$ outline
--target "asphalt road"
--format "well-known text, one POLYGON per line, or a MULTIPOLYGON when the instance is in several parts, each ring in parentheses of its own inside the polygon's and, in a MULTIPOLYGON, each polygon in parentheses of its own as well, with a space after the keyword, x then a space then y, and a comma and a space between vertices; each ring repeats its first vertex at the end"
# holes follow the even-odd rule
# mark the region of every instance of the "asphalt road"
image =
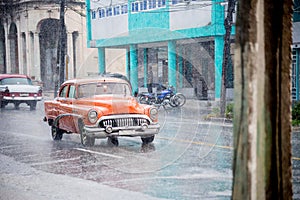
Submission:
MULTIPOLYGON (((79 136, 74 134, 64 136, 62 141, 52 141, 50 134, 50 128, 43 120, 43 103, 39 103, 36 111, 30 111, 28 106, 20 104, 20 110, 15 110, 11 104, 0 112, 0 160, 1 164, 0 171, 0 193, 1 199, 84 199, 176 199, 180 200, 201 199, 231 199, 232 172, 231 167, 233 154, 232 139, 232 124, 223 121, 213 122, 203 120, 203 116, 208 112, 206 104, 195 101, 189 101, 182 109, 160 110, 160 118, 161 130, 151 145, 142 145, 140 138, 119 138, 119 147, 112 147, 103 139, 96 140, 95 146, 89 148, 81 146, 79 136)), ((300 193, 299 186, 300 152, 297 147, 300 135, 296 133, 293 136, 293 167, 294 199, 298 199, 300 193)))

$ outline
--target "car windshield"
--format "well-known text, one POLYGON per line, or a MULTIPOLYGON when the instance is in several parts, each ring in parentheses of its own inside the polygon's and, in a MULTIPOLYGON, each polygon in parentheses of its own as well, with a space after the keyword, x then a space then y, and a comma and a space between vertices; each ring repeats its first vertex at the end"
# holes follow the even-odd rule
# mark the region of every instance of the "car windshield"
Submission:
POLYGON ((90 83, 88 84, 80 85, 78 88, 78 96, 79 98, 90 97, 96 95, 116 95, 129 96, 132 94, 128 85, 123 83, 90 83))
POLYGON ((0 84, 3 85, 32 85, 32 83, 30 79, 26 78, 17 77, 14 77, 10 78, 5 78, 0 81, 0 84))

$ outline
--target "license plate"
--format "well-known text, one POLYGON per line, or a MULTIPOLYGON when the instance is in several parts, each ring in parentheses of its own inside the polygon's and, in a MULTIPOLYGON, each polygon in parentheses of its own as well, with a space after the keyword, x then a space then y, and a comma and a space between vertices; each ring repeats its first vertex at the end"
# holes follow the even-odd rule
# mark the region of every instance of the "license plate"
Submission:
POLYGON ((26 97, 30 95, 27 93, 21 93, 20 96, 22 97, 26 97))
POLYGON ((120 130, 119 133, 121 135, 131 135, 135 134, 135 130, 120 130))

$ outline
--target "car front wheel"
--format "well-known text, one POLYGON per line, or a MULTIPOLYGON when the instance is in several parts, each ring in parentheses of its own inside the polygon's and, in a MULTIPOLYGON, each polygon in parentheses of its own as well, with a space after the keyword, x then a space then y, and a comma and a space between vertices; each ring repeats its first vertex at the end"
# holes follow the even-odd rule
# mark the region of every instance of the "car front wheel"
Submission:
POLYGON ((108 143, 109 145, 118 146, 119 145, 118 138, 116 137, 108 137, 108 143))
POLYGON ((87 136, 85 131, 84 128, 84 124, 82 120, 83 119, 79 119, 78 123, 79 127, 81 142, 83 146, 94 146, 95 142, 95 138, 93 137, 87 136))
POLYGON ((154 135, 147 137, 141 137, 141 139, 143 143, 144 144, 148 144, 152 142, 153 142, 154 138, 154 135))
POLYGON ((52 139, 55 140, 61 140, 63 136, 63 130, 61 130, 61 129, 57 127, 52 125, 51 128, 52 139))

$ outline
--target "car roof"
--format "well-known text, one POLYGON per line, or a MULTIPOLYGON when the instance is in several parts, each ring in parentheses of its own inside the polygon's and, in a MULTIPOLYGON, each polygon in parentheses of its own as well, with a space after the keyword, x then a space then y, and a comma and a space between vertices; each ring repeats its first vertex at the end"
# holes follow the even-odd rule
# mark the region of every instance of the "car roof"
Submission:
POLYGON ((91 83, 96 82, 111 82, 126 83, 130 85, 129 82, 121 78, 111 77, 107 77, 97 76, 99 77, 95 77, 79 78, 73 79, 65 81, 64 84, 68 84, 73 83, 78 84, 78 85, 91 83))
POLYGON ((4 79, 5 78, 30 78, 26 75, 22 74, 0 74, 0 80, 4 79))

